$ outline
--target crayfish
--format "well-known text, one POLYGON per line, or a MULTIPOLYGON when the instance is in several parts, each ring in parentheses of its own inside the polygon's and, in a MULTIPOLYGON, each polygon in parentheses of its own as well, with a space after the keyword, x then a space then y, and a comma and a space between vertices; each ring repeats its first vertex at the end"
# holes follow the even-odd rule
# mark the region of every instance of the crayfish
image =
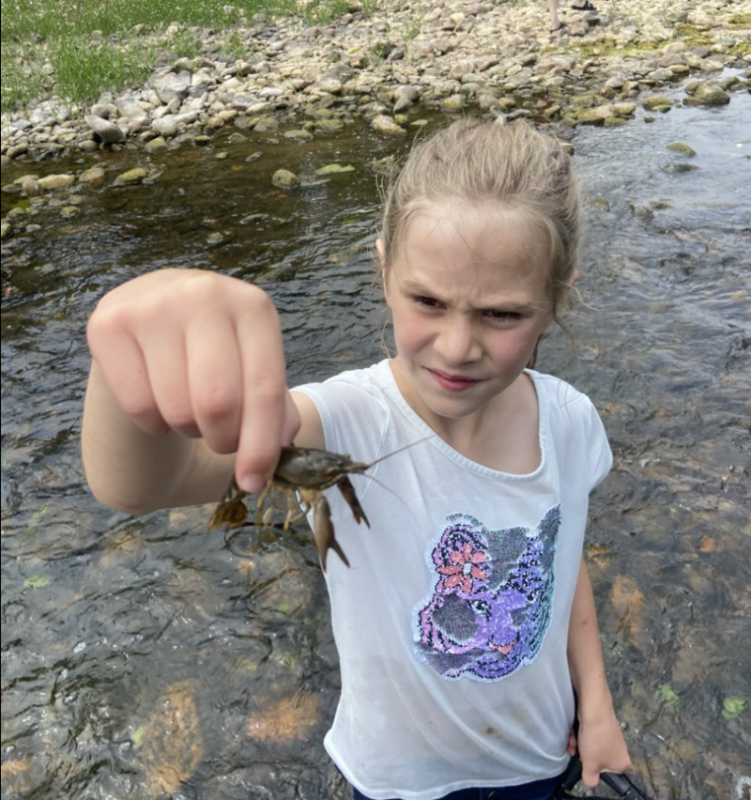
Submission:
MULTIPOLYGON (((266 527, 275 511, 284 511, 283 531, 302 519, 314 509, 314 538, 324 572, 328 550, 333 549, 348 567, 350 563, 336 539, 328 501, 323 494, 323 490, 336 485, 352 511, 355 521, 370 525, 347 474, 362 474, 374 464, 356 463, 348 456, 324 450, 290 446, 282 448, 277 467, 257 497, 255 526, 266 527)), ((230 487, 216 509, 209 523, 209 529, 220 527, 239 528, 248 522, 248 510, 244 500, 247 495, 238 485, 233 477, 230 487)))

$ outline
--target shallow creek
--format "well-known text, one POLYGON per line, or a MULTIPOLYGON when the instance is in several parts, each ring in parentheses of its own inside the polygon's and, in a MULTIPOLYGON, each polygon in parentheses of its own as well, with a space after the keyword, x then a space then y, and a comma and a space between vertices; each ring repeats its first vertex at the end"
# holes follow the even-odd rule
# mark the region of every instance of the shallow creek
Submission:
MULTIPOLYGON (((349 796, 321 743, 337 702, 339 678, 325 589, 308 531, 301 524, 292 535, 248 534, 241 555, 226 547, 221 533, 206 531, 209 508, 194 508, 131 518, 96 504, 83 481, 77 443, 88 360, 83 328, 98 297, 117 284, 150 269, 177 265, 215 269, 262 283, 282 311, 292 384, 380 359, 385 320, 374 275, 373 242, 379 203, 371 159, 405 151, 407 143, 380 140, 363 125, 302 146, 275 134, 249 134, 245 143, 218 138, 211 148, 190 147, 152 158, 163 174, 150 186, 85 190, 77 217, 66 221, 55 208, 38 213, 39 231, 12 237, 3 251, 2 357, 2 798, 117 800, 125 798, 322 800, 349 796), (284 165, 310 184, 288 194, 271 186, 270 175, 284 165), (315 170, 329 163, 352 164, 353 172, 316 180, 315 170)), ((582 300, 568 317, 578 346, 573 353, 560 333, 542 345, 539 369, 557 373, 591 395, 602 414, 616 457, 614 471, 594 493, 586 553, 596 589, 604 649, 619 715, 625 724, 637 779, 659 799, 730 800, 751 782, 751 571, 751 191, 751 95, 738 95, 722 110, 676 108, 647 125, 641 117, 617 130, 582 128, 569 134, 589 197, 589 236, 578 286, 582 300), (666 149, 671 142, 684 141, 698 153, 691 160, 666 149)), ((99 157, 110 177, 136 165, 138 158, 128 151, 99 157)), ((65 172, 80 164, 37 164, 23 172, 65 172)), ((3 215, 19 199, 3 194, 3 215)), ((24 173, 15 167, 3 175, 3 184, 24 173)))

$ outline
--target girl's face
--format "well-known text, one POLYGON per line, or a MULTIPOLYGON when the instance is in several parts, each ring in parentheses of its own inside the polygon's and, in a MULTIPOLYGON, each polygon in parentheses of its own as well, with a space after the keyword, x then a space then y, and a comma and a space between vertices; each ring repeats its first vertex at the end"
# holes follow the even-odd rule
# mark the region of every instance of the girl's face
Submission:
POLYGON ((472 417, 479 423, 489 404, 517 380, 531 357, 538 339, 551 320, 552 306, 546 284, 550 270, 545 239, 532 225, 518 215, 509 214, 496 203, 433 206, 429 211, 416 215, 408 222, 390 265, 383 264, 383 242, 376 243, 382 262, 386 300, 392 311, 397 351, 395 370, 400 387, 408 402, 427 422, 472 417))

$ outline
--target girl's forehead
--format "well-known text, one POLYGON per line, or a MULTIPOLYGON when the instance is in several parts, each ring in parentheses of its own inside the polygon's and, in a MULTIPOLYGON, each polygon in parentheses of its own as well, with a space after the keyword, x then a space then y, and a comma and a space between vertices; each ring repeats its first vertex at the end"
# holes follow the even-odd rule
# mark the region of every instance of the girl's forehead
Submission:
POLYGON ((494 202, 478 204, 460 203, 433 205, 414 212, 403 229, 393 265, 397 270, 442 272, 452 272, 469 266, 497 269, 509 275, 534 275, 547 279, 549 272, 548 242, 540 229, 522 213, 494 202))

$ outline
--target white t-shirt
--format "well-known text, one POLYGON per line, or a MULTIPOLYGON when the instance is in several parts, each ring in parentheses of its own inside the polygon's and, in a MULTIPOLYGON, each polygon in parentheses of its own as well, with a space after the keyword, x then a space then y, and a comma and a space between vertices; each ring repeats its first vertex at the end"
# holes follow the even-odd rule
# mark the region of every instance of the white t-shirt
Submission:
POLYGON ((569 615, 579 569, 590 491, 608 473, 613 460, 601 420, 590 400, 560 379, 530 371, 539 402, 541 464, 532 474, 516 475, 496 471, 467 459, 438 437, 408 405, 397 387, 388 360, 367 369, 345 372, 327 381, 296 388, 314 401, 323 421, 326 448, 369 463, 414 441, 414 445, 368 470, 375 480, 355 475, 351 479, 372 528, 357 524, 336 487, 327 491, 338 540, 349 559, 350 570, 330 550, 326 576, 332 609, 333 630, 340 658, 342 691, 334 722, 324 741, 329 754, 351 784, 375 800, 398 797, 408 800, 431 800, 465 787, 517 785, 558 775, 567 767, 566 743, 575 711, 566 653, 569 615))

